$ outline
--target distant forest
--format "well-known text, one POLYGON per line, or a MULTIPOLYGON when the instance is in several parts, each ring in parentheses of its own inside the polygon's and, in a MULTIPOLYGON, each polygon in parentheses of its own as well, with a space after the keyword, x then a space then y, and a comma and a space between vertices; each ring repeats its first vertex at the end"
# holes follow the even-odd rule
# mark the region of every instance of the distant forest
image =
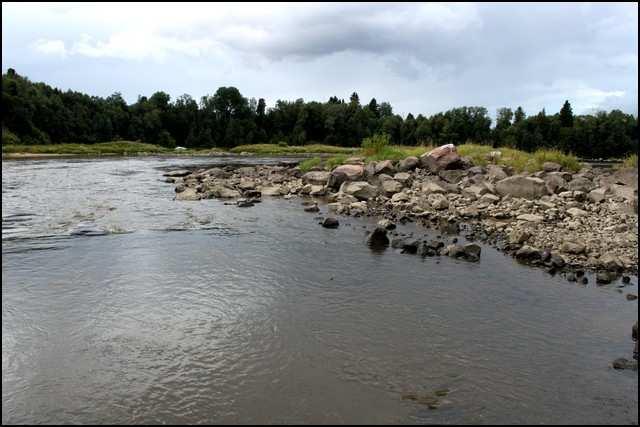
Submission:
POLYGON ((230 147, 246 144, 284 142, 290 145, 317 143, 341 146, 359 146, 363 139, 377 133, 389 134, 392 144, 415 145, 475 142, 496 147, 507 146, 531 152, 539 148, 555 148, 581 156, 594 158, 621 157, 638 150, 638 118, 618 110, 587 115, 574 115, 569 102, 565 102, 558 113, 550 115, 544 110, 528 117, 521 107, 498 109, 496 117, 496 126, 492 128, 487 108, 477 106, 456 108, 429 116, 408 114, 405 118, 394 113, 391 104, 373 99, 363 104, 355 91, 347 101, 334 96, 326 102, 278 100, 273 108, 267 108, 264 99, 247 99, 234 87, 220 87, 214 94, 202 97, 199 102, 185 94, 172 101, 167 93, 157 92, 150 97, 140 96, 135 103, 128 105, 119 92, 103 99, 73 91, 62 91, 43 83, 34 83, 9 68, 2 78, 2 144, 19 144, 92 143, 119 140, 138 140, 167 147, 183 146, 191 148, 230 147))

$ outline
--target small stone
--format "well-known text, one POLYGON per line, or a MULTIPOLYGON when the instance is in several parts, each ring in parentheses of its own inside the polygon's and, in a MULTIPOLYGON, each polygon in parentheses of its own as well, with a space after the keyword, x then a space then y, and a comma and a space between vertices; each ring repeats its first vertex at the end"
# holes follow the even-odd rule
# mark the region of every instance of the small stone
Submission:
POLYGON ((331 217, 327 217, 322 223, 322 226, 326 228, 337 228, 339 225, 339 221, 335 218, 331 217))

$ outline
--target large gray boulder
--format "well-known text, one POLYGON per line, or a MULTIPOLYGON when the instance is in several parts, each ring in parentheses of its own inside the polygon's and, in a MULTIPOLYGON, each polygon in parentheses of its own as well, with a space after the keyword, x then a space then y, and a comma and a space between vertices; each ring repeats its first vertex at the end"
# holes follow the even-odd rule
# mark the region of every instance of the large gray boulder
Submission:
POLYGON ((400 161, 398 167, 398 171, 403 172, 405 172, 413 170, 419 166, 420 162, 418 158, 413 156, 410 156, 400 161))
POLYGON ((305 173, 302 177, 303 182, 308 184, 317 185, 325 185, 330 177, 331 173, 327 171, 312 171, 305 173))
POLYGON ((545 183, 546 182, 539 178, 528 177, 517 175, 509 177, 497 182, 495 186, 497 193, 502 196, 508 195, 515 197, 523 198, 532 200, 537 199, 548 193, 545 183))
POLYGON ((365 171, 364 166, 357 164, 346 164, 337 167, 332 170, 329 177, 327 185, 332 188, 339 188, 342 183, 349 181, 357 181, 363 178, 365 171))
POLYGON ((356 197, 359 200, 368 200, 372 198, 377 196, 378 192, 377 188, 365 181, 358 181, 354 182, 344 182, 340 188, 340 192, 356 197))

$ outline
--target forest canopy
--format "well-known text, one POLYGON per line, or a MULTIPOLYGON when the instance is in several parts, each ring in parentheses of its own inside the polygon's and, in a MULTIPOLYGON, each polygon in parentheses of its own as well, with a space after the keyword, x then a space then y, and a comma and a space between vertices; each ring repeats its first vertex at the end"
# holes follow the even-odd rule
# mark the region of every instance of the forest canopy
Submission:
POLYGON ((473 142, 497 147, 504 146, 530 151, 542 148, 555 148, 587 158, 621 157, 638 151, 638 118, 618 110, 587 115, 574 115, 568 100, 556 114, 547 114, 544 109, 535 115, 527 116, 521 107, 498 109, 494 128, 487 109, 480 106, 464 106, 429 116, 409 114, 405 117, 394 113, 389 102, 379 102, 374 98, 364 104, 355 91, 347 100, 332 96, 325 102, 297 100, 293 101, 278 100, 273 108, 267 108, 264 99, 245 98, 236 87, 221 87, 212 95, 203 96, 199 101, 186 94, 172 100, 167 93, 157 92, 148 97, 140 95, 135 103, 128 104, 119 92, 105 98, 70 91, 62 91, 43 83, 34 83, 9 68, 2 78, 2 144, 27 144, 92 143, 124 139, 156 144, 171 148, 178 145, 190 148, 229 148, 240 145, 264 143, 286 143, 292 146, 319 143, 340 146, 359 146, 363 139, 379 133, 388 135, 392 144, 411 145, 473 142))

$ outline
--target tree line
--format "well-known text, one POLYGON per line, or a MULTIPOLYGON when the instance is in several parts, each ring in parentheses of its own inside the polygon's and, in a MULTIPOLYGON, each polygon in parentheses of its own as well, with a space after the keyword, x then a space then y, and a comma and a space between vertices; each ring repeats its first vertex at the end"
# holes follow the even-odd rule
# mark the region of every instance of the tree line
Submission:
POLYGON ((198 102, 186 93, 172 101, 169 95, 160 91, 148 97, 139 95, 137 102, 129 105, 119 92, 105 98, 92 96, 69 90, 63 91, 43 83, 34 83, 10 69, 2 77, 2 143, 51 144, 67 142, 92 143, 116 140, 138 140, 167 147, 183 146, 191 148, 232 147, 245 144, 285 142, 290 145, 317 143, 341 146, 359 146, 364 138, 379 133, 388 134, 392 144, 414 145, 423 144, 441 145, 448 143, 461 144, 469 141, 496 147, 507 146, 531 152, 539 148, 555 148, 584 157, 620 157, 638 151, 638 118, 618 110, 587 115, 574 115, 570 103, 566 101, 558 113, 551 115, 543 111, 528 117, 520 106, 515 109, 502 108, 497 111, 495 128, 486 108, 474 106, 456 108, 429 116, 409 114, 405 117, 394 113, 391 104, 373 99, 363 104, 355 91, 347 101, 334 96, 326 102, 278 100, 273 108, 267 108, 265 99, 245 98, 236 87, 221 87, 212 95, 203 96, 198 102))

